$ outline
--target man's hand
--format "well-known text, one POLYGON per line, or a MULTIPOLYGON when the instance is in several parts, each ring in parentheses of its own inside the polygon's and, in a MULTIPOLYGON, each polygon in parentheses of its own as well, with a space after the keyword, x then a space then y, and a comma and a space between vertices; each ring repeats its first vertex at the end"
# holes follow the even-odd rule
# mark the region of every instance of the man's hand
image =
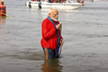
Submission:
POLYGON ((59 24, 55 26, 57 30, 60 29, 60 28, 62 24, 59 24))
POLYGON ((62 47, 64 43, 64 40, 62 38, 60 41, 60 47, 62 47))

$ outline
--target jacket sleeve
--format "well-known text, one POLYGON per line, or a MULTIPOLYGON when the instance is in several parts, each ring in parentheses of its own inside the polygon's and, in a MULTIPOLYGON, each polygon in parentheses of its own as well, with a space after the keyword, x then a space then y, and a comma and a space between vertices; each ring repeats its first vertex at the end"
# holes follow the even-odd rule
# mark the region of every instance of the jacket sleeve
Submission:
MULTIPOLYGON (((62 28, 61 27, 60 34, 60 39, 64 39, 63 38, 61 34, 61 32, 62 28)), ((59 22, 58 23, 59 25, 59 22)))
POLYGON ((63 38, 60 34, 60 39, 64 39, 63 38))
POLYGON ((54 28, 53 27, 50 31, 48 28, 48 21, 46 20, 44 20, 42 24, 42 37, 46 40, 50 38, 55 34, 56 34, 56 29, 54 28))

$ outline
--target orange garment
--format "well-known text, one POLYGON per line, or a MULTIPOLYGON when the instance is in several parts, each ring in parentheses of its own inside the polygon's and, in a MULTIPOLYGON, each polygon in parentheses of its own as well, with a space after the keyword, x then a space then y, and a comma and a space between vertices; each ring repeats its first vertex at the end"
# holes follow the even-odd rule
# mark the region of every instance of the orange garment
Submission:
POLYGON ((79 3, 78 0, 76 0, 76 3, 79 3))
POLYGON ((5 16, 6 12, 6 6, 4 5, 0 5, 0 16, 5 16))
POLYGON ((84 1, 85 0, 82 0, 81 4, 82 2, 82 6, 85 6, 84 1))

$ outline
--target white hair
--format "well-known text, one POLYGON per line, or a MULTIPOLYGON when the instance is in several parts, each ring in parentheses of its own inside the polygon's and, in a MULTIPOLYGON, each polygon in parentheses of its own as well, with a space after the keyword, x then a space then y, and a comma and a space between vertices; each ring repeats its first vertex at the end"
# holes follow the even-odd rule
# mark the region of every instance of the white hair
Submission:
POLYGON ((58 10, 54 8, 50 8, 48 12, 49 13, 47 14, 52 13, 53 10, 58 10))
POLYGON ((49 9, 48 13, 49 15, 52 11, 52 7, 51 9, 49 9))

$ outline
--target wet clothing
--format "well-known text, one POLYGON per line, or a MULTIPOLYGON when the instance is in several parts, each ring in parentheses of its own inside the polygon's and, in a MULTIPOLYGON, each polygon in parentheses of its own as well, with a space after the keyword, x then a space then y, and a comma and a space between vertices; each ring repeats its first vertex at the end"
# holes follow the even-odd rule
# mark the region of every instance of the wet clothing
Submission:
POLYGON ((56 54, 55 50, 53 50, 49 48, 48 47, 46 52, 44 47, 43 49, 45 57, 47 56, 45 55, 48 55, 48 59, 52 59, 56 58, 56 54), (45 53, 47 52, 48 54, 45 53))

